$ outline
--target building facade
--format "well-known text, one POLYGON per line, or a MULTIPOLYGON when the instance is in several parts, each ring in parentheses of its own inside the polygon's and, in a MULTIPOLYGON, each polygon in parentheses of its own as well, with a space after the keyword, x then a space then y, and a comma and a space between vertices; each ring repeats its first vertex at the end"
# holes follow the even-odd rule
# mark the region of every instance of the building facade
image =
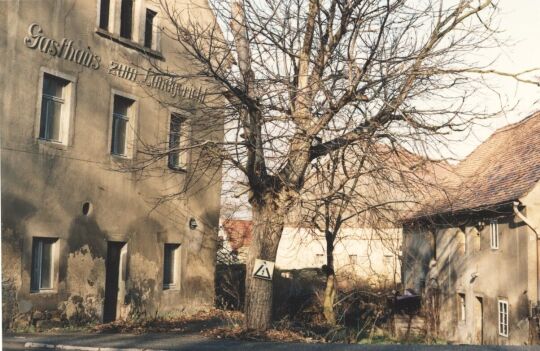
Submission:
MULTIPOLYGON (((0 11, 8 17, 0 26, 3 65, 0 71, 3 83, 1 129, 1 191, 3 302, 4 327, 47 320, 64 323, 81 323, 150 316, 205 308, 213 304, 214 263, 219 215, 220 182, 193 167, 193 160, 201 156, 196 150, 181 152, 179 146, 187 146, 201 134, 206 138, 222 139, 223 128, 218 125, 211 134, 192 122, 206 117, 198 111, 208 88, 203 82, 168 79, 153 73, 158 69, 173 68, 182 75, 193 65, 178 53, 178 43, 164 34, 170 26, 163 11, 156 2, 145 0, 111 0, 71 1, 3 1, 0 11), (148 145, 167 144, 171 152, 153 162, 155 172, 142 167, 140 162, 148 145), (186 190, 187 179, 198 179, 186 190), (158 206, 158 200, 171 198, 158 206)), ((180 2, 168 1, 170 6, 187 6, 180 2)), ((200 18, 212 20, 210 12, 200 18)))
MULTIPOLYGON (((366 283, 379 287, 395 287, 400 281, 401 265, 399 257, 401 242, 401 229, 389 228, 377 230, 373 228, 348 228, 341 228, 341 237, 336 243, 334 250, 334 261, 335 271, 338 276, 344 278, 339 283, 344 287, 358 283, 366 283)), ((320 268, 327 263, 326 250, 326 242, 323 234, 308 228, 285 226, 278 248, 275 266, 282 271, 320 268)), ((252 224, 251 220, 233 219, 224 219, 221 224, 219 236, 224 244, 224 251, 234 252, 238 263, 245 263, 248 247, 251 241, 252 233, 252 224)))
POLYGON ((456 167, 455 177, 446 190, 446 200, 436 194, 432 202, 404 224, 403 270, 402 275, 404 287, 423 294, 427 314, 439 336, 458 343, 481 344, 529 344, 538 343, 538 315, 540 272, 539 260, 540 208, 540 114, 536 113, 518 123, 508 126, 497 131, 456 167))

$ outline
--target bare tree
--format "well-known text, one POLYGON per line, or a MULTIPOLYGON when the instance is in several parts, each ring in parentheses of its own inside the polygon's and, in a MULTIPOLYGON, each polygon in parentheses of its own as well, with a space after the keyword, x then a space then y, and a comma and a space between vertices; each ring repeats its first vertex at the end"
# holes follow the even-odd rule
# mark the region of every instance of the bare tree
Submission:
MULTIPOLYGON (((389 147, 384 144, 372 144, 368 142, 362 144, 356 143, 332 152, 317 160, 300 196, 300 208, 296 216, 298 225, 305 225, 316 239, 323 233, 326 246, 326 264, 324 268, 326 276, 326 286, 323 304, 323 313, 328 323, 332 325, 336 323, 334 310, 337 282, 334 251, 338 242, 366 239, 364 229, 368 228, 371 233, 369 240, 380 244, 376 246, 389 252, 398 258, 399 242, 394 230, 400 227, 400 220, 404 213, 416 205, 427 194, 437 191, 442 184, 441 180, 435 177, 435 172, 449 171, 447 163, 432 161, 396 147, 389 147), (343 232, 346 227, 356 230, 343 232)), ((362 267, 368 270, 372 267, 362 267)))
MULTIPOLYGON (((189 71, 182 67, 163 67, 156 63, 151 73, 174 81, 203 80, 212 86, 193 109, 201 119, 191 118, 190 123, 196 132, 191 141, 192 167, 204 170, 214 169, 209 165, 217 163, 233 168, 240 174, 252 208, 253 236, 247 261, 245 328, 264 330, 271 326, 272 283, 250 276, 256 258, 274 261, 287 213, 295 206, 317 159, 355 143, 385 144, 389 149, 406 147, 421 153, 430 152, 443 142, 450 132, 467 130, 477 119, 492 116, 494 112, 479 108, 471 99, 475 90, 486 84, 482 77, 490 69, 465 58, 467 53, 495 45, 492 28, 496 5, 492 0, 421 1, 393 0, 264 0, 212 0, 199 7, 210 7, 217 19, 197 17, 197 8, 177 8, 165 1, 160 2, 171 25, 162 33, 178 42, 177 54, 195 63, 189 71), (226 128, 223 143, 209 137, 224 124, 226 128)), ((180 145, 148 144, 144 153, 149 156, 143 163, 148 170, 169 153, 188 150, 180 145)), ((186 179, 197 179, 204 171, 190 172, 186 179)), ((370 151, 375 157, 378 152, 375 148, 370 151)))

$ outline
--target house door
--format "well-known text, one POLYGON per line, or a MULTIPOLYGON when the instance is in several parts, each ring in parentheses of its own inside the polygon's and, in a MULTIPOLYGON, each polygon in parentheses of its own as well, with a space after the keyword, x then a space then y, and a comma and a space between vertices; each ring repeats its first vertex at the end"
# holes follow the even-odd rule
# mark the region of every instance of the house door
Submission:
POLYGON ((125 260, 125 255, 122 255, 126 243, 109 241, 107 247, 106 270, 105 295, 103 318, 103 322, 105 323, 113 321, 117 318, 117 314, 119 294, 120 279, 120 270, 123 265, 122 258, 125 260))
POLYGON ((473 343, 479 345, 483 344, 483 301, 482 297, 476 296, 473 302, 474 304, 474 326, 473 343))

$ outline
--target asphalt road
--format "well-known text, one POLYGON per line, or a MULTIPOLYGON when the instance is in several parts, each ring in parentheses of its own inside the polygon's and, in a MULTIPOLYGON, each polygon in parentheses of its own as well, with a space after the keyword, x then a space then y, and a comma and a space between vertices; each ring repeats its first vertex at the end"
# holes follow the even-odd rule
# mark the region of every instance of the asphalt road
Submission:
MULTIPOLYGON (((436 351, 457 350, 474 351, 478 350, 503 351, 540 350, 540 346, 474 346, 452 345, 359 345, 333 344, 309 344, 239 341, 212 339, 197 335, 181 335, 170 333, 133 335, 125 334, 73 334, 51 335, 37 334, 3 335, 3 350, 14 351, 24 350, 27 343, 35 343, 55 345, 57 350, 76 350, 78 346, 87 351, 102 349, 102 351, 119 351, 114 349, 105 350, 105 348, 124 349, 132 349, 172 350, 199 350, 206 351, 229 350, 255 350, 259 351, 268 350, 274 351, 285 350, 312 350, 345 351, 361 350, 372 351, 400 351, 404 350, 421 351, 435 350, 436 351), (67 346, 74 346, 75 348, 63 347, 67 346)), ((37 348, 25 348, 30 351, 52 350, 42 347, 37 348)))

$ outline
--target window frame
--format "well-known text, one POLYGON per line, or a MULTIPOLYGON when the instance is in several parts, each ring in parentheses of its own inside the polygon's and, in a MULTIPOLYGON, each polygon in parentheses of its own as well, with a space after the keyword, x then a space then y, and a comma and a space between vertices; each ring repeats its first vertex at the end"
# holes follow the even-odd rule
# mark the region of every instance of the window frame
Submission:
POLYGON ((73 130, 75 110, 75 102, 77 79, 76 77, 62 72, 44 67, 40 68, 37 90, 38 88, 36 103, 36 112, 34 127, 34 137, 37 142, 41 144, 63 148, 65 148, 72 145, 73 137, 73 130), (67 83, 63 89, 63 105, 61 111, 61 117, 60 136, 59 140, 48 139, 41 137, 41 132, 42 110, 44 95, 44 84, 46 75, 48 75, 58 79, 66 81, 67 83))
POLYGON ((30 257, 31 261, 30 278, 30 293, 48 293, 55 292, 57 287, 56 278, 57 267, 56 266, 57 248, 58 238, 54 237, 31 237, 31 253, 30 257), (43 246, 44 242, 50 243, 50 251, 49 273, 50 287, 41 287, 43 268, 43 246), (38 257, 35 257, 36 251, 36 244, 38 245, 37 249, 38 257), (37 279, 37 283, 36 280, 36 274, 38 274, 37 279))
POLYGON ((490 242, 490 248, 493 250, 498 250, 500 247, 500 237, 499 224, 498 222, 495 218, 494 220, 490 220, 489 224, 490 242))
POLYGON ((168 155, 167 160, 167 166, 172 170, 186 172, 191 159, 191 153, 189 147, 191 144, 191 128, 188 117, 175 111, 169 111, 168 125, 167 144, 168 155), (182 151, 174 152, 177 156, 178 161, 175 165, 171 161, 173 154, 171 151, 172 127, 173 118, 180 118, 180 130, 178 143, 180 149, 185 149, 182 151))
POLYGON ((315 256, 315 264, 318 266, 326 265, 327 264, 326 255, 323 253, 316 253, 315 256))
POLYGON ((113 17, 114 16, 110 16, 114 13, 114 6, 116 1, 114 0, 97 0, 97 19, 96 24, 97 28, 99 28, 108 32, 111 32, 110 27, 111 29, 111 25, 113 25, 114 21, 112 21, 113 17), (103 8, 102 10, 103 2, 108 1, 108 5, 107 16, 106 25, 102 26, 102 14, 103 8))
POLYGON ((181 256, 181 243, 165 243, 163 247, 163 271, 162 288, 164 291, 171 290, 179 290, 181 286, 181 268, 180 264, 181 256), (167 265, 166 259, 167 255, 167 250, 172 250, 173 254, 172 258, 172 262, 170 262, 171 267, 168 268, 172 270, 171 276, 174 280, 171 282, 166 282, 165 279, 166 277, 165 272, 166 272, 165 268, 167 265))
POLYGON ((160 37, 159 24, 160 23, 159 18, 159 12, 156 7, 147 5, 143 9, 141 16, 142 16, 143 26, 142 24, 141 29, 142 33, 140 35, 142 42, 141 44, 144 48, 156 51, 159 51, 160 47, 159 42, 160 37), (151 39, 150 46, 147 46, 146 40, 147 30, 147 15, 149 11, 154 13, 151 30, 152 31, 151 35, 151 39))
POLYGON ((461 323, 466 323, 467 318, 466 317, 466 307, 467 303, 466 298, 466 294, 462 292, 458 292, 457 294, 458 306, 458 322, 461 323))
POLYGON ((498 335, 505 337, 509 337, 509 304, 507 299, 498 299, 498 304, 497 302, 498 308, 498 335), (504 306, 504 309, 501 309, 502 306, 504 306))
POLYGON ((138 122, 139 108, 138 97, 115 89, 111 89, 110 99, 109 118, 108 141, 108 152, 111 158, 128 160, 133 159, 136 151, 136 138, 138 122), (114 140, 113 136, 115 116, 114 107, 115 97, 116 96, 133 101, 128 112, 126 127, 125 148, 125 154, 112 153, 114 140))
POLYGON ((136 21, 137 15, 141 16, 140 15, 137 10, 138 6, 138 0, 116 0, 119 4, 118 18, 119 26, 118 34, 121 38, 135 42, 137 42, 137 38, 134 36, 137 31, 137 26, 139 21, 136 21), (129 32, 129 36, 124 36, 122 33, 124 28, 123 25, 126 19, 123 18, 123 6, 127 1, 131 1, 131 13, 129 17, 130 21, 129 32))
POLYGON ((110 0, 109 7, 108 26, 101 26, 101 8, 103 0, 96 0, 96 11, 95 32, 100 36, 113 41, 127 47, 144 53, 158 59, 163 60, 164 58, 161 52, 161 40, 160 11, 160 7, 147 0, 133 0, 131 31, 131 38, 121 36, 121 17, 122 0, 110 0), (147 9, 156 13, 152 41, 152 47, 145 47, 145 33, 146 11, 147 9))

